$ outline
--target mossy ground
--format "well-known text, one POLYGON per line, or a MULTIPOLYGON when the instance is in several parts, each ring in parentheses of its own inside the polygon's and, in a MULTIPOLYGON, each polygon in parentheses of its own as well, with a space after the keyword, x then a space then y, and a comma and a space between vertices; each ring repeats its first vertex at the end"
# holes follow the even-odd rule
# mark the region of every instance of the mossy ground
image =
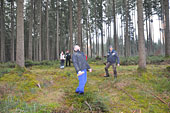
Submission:
MULTIPOLYGON (((141 74, 137 70, 137 65, 125 66, 121 66, 117 68, 118 72, 118 78, 116 79, 112 76, 108 78, 104 78, 104 65, 96 65, 96 63, 91 63, 91 65, 93 72, 88 74, 88 78, 86 86, 84 95, 79 95, 75 93, 75 90, 78 85, 78 82, 74 67, 67 67, 64 69, 59 69, 59 64, 49 66, 41 65, 31 67, 27 68, 24 72, 18 72, 15 68, 9 70, 11 71, 0 77, 0 112, 4 113, 9 112, 31 112, 35 113, 54 112, 76 112, 74 113, 82 112, 96 112, 131 113, 140 113, 138 112, 147 113, 165 113, 170 111, 170 107, 166 104, 170 103, 170 74, 168 69, 168 65, 147 65, 147 72, 141 74), (161 102, 157 97, 161 98, 165 103, 161 102)), ((114 74, 113 73, 111 67, 110 69, 110 75, 114 74)))

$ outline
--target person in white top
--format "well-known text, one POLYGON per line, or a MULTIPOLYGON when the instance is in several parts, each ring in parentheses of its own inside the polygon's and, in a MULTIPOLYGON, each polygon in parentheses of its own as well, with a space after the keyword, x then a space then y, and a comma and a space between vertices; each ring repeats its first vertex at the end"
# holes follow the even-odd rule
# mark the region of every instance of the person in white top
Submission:
POLYGON ((60 68, 63 69, 64 69, 64 65, 65 57, 63 50, 60 54, 60 68))

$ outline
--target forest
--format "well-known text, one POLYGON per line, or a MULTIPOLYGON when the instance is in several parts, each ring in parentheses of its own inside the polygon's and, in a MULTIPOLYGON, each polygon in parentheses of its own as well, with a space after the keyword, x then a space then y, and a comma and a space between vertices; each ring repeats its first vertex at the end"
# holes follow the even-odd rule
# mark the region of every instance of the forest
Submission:
POLYGON ((170 112, 170 32, 169 14, 170 6, 169 0, 1 0, 0 3, 0 113, 16 112, 37 113, 68 113, 72 112, 79 113, 85 112, 92 113, 104 112, 119 113, 153 113, 166 113, 170 112), (87 82, 84 90, 83 95, 76 94, 75 90, 80 81, 76 74, 72 59, 71 60, 71 66, 61 69, 61 52, 69 51, 71 56, 76 52, 74 49, 75 45, 79 45, 81 50, 87 58, 87 60, 93 72, 87 72, 87 82), (113 68, 109 68, 110 77, 104 77, 107 63, 109 47, 112 46, 120 60, 120 66, 116 66, 117 72, 117 78, 114 77, 113 68))

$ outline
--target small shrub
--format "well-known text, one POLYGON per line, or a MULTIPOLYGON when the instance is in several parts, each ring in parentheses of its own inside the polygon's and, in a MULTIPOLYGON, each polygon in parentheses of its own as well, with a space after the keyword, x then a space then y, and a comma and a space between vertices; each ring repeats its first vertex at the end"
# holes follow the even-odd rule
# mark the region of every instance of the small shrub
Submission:
POLYGON ((170 72, 170 66, 168 66, 167 65, 166 70, 170 72))
POLYGON ((71 106, 74 102, 74 108, 75 112, 81 112, 89 110, 90 112, 89 105, 88 107, 87 103, 91 106, 92 110, 92 111, 99 112, 106 112, 110 111, 108 109, 108 107, 105 103, 106 100, 105 100, 101 97, 95 93, 89 92, 87 92, 84 96, 80 95, 76 96, 78 95, 70 95, 72 96, 68 97, 69 103, 71 106))
POLYGON ((138 57, 136 56, 134 57, 130 57, 124 58, 126 57, 120 57, 120 64, 123 65, 137 65, 138 63, 138 57))
POLYGON ((5 63, 0 63, 0 68, 8 68, 6 67, 10 68, 14 68, 16 64, 12 62, 7 62, 5 63))
POLYGON ((28 67, 36 65, 40 65, 40 62, 36 61, 28 60, 25 61, 25 66, 28 67))
POLYGON ((101 60, 102 58, 98 56, 94 59, 97 60, 101 60))
POLYGON ((161 56, 148 56, 147 59, 147 64, 158 64, 164 61, 165 57, 161 56))
POLYGON ((12 70, 9 68, 2 68, 4 69, 0 69, 0 77, 1 77, 5 74, 10 72, 12 70))
POLYGON ((43 65, 53 65, 53 62, 52 61, 44 60, 45 61, 41 61, 40 64, 43 65))

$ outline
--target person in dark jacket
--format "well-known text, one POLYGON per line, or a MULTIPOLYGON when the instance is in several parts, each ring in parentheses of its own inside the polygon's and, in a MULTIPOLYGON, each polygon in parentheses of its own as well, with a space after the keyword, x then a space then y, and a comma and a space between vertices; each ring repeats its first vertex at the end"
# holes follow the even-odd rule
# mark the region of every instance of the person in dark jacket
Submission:
POLYGON ((71 56, 68 50, 67 50, 65 55, 66 57, 66 67, 67 67, 68 62, 70 67, 71 66, 70 63, 71 56))
POLYGON ((112 66, 115 79, 116 78, 117 78, 116 64, 117 61, 117 65, 120 66, 120 63, 118 55, 116 51, 112 49, 114 48, 111 46, 109 48, 109 51, 107 55, 107 61, 105 69, 106 75, 103 77, 109 77, 109 74, 108 69, 111 65, 112 66))
POLYGON ((84 94, 84 89, 87 79, 87 71, 88 69, 91 73, 92 71, 92 70, 86 60, 86 57, 83 52, 80 51, 80 47, 77 45, 75 46, 74 47, 74 52, 72 56, 73 65, 74 65, 78 78, 79 82, 79 86, 77 88, 75 92, 80 94, 84 94))

